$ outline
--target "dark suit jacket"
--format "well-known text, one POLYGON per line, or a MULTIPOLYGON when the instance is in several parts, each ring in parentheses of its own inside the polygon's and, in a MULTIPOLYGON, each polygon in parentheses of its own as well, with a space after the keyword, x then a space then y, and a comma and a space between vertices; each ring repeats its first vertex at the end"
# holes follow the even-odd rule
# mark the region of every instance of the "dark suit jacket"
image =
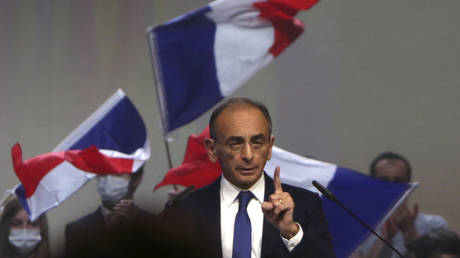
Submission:
POLYGON ((156 225, 155 216, 145 211, 140 211, 140 216, 133 222, 123 221, 120 226, 114 229, 109 229, 106 227, 101 208, 77 220, 66 225, 65 232, 66 241, 65 242, 65 257, 169 257, 169 255, 162 255, 161 250, 156 250, 157 244, 155 231, 156 225))
POLYGON ((101 208, 99 207, 97 210, 77 220, 66 225, 65 231, 66 243, 65 241, 66 253, 66 257, 119 257, 119 251, 115 247, 111 233, 106 227, 101 208))
MULTIPOLYGON (((322 258, 335 257, 328 228, 327 222, 323 213, 321 200, 317 194, 297 187, 283 184, 283 191, 289 192, 295 203, 294 216, 294 221, 298 222, 302 227, 304 235, 300 243, 296 246, 292 252, 288 251, 281 238, 280 233, 277 228, 264 219, 263 226, 262 246, 261 257, 299 257, 322 258)), ((210 252, 205 256, 222 257, 221 243, 220 220, 220 178, 209 185, 191 193, 186 199, 170 208, 170 211, 164 212, 169 219, 175 220, 174 225, 181 228, 188 225, 187 229, 190 232, 184 232, 183 237, 195 239, 187 245, 194 246, 200 250, 206 250, 210 252)), ((265 179, 265 189, 264 200, 268 200, 270 194, 274 192, 273 180, 264 173, 265 179)))

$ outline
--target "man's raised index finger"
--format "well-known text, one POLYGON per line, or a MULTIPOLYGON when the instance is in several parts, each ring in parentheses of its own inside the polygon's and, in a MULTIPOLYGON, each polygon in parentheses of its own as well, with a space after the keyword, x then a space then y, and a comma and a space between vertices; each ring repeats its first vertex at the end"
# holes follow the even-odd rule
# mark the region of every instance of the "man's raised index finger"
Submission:
POLYGON ((275 193, 279 193, 283 192, 283 191, 280 178, 280 168, 278 165, 275 169, 274 176, 274 183, 275 193))

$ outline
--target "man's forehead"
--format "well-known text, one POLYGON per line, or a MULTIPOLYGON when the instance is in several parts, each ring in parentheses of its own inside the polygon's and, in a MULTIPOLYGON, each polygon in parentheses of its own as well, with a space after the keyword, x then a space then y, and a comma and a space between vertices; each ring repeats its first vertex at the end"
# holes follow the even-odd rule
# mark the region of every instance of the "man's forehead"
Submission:
POLYGON ((379 161, 376 166, 376 171, 378 175, 389 174, 396 175, 396 174, 403 177, 408 177, 407 173, 407 169, 408 169, 406 165, 402 160, 396 159, 384 159, 380 161, 379 161))
POLYGON ((232 136, 250 137, 259 135, 261 134, 266 136, 269 131, 269 126, 268 122, 262 112, 255 107, 249 106, 242 107, 238 106, 236 107, 230 107, 222 111, 222 112, 216 120, 216 132, 222 136, 226 138, 232 136))

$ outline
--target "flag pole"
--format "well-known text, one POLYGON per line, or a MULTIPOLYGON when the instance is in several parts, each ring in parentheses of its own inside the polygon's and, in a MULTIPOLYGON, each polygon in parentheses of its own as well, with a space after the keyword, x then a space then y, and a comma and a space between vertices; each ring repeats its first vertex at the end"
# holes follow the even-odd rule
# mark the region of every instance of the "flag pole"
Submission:
POLYGON ((168 166, 169 164, 169 169, 172 169, 173 165, 172 166, 172 161, 170 152, 168 140, 167 140, 165 136, 164 138, 165 150, 166 150, 167 156, 168 166))
MULTIPOLYGON (((172 160, 169 145, 169 141, 167 135, 167 110, 164 95, 161 78, 160 67, 156 58, 157 49, 156 44, 155 35, 153 32, 154 26, 152 26, 147 28, 147 38, 149 49, 151 62, 153 73, 154 81, 155 85, 154 86, 159 106, 163 136, 167 158, 169 169, 173 168, 172 160)), ((177 185, 173 185, 175 191, 179 190, 178 189, 177 185)))

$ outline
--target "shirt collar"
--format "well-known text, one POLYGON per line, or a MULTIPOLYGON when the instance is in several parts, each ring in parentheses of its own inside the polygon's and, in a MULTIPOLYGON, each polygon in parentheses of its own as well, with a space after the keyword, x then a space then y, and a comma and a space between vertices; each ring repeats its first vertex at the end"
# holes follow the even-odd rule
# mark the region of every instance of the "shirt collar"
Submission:
MULTIPOLYGON (((229 206, 235 201, 240 191, 244 191, 243 190, 234 185, 230 182, 222 175, 220 185, 220 192, 222 203, 222 205, 229 206)), ((262 174, 260 178, 247 190, 251 191, 254 194, 255 198, 259 203, 263 203, 264 197, 265 183, 264 174, 262 174)))

